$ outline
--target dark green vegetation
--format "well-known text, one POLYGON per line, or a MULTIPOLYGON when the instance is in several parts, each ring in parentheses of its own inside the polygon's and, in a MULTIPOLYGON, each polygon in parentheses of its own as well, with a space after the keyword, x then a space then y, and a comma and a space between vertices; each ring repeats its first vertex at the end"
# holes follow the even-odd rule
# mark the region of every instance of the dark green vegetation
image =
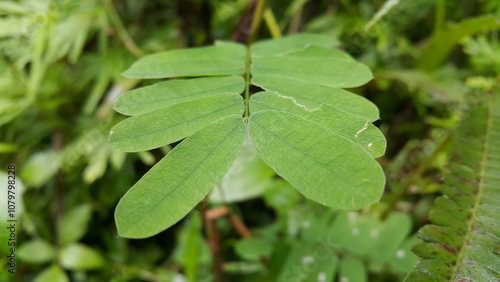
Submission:
POLYGON ((500 194, 500 100, 499 87, 500 55, 500 4, 495 0, 345 1, 230 1, 226 0, 158 1, 57 1, 27 0, 0 2, 0 161, 1 199, 8 199, 8 172, 15 166, 15 233, 7 230, 8 201, 0 202, 2 229, 0 236, 1 281, 402 281, 480 281, 500 281, 500 194), (6 242, 15 234, 16 275, 7 272, 12 247, 6 242))

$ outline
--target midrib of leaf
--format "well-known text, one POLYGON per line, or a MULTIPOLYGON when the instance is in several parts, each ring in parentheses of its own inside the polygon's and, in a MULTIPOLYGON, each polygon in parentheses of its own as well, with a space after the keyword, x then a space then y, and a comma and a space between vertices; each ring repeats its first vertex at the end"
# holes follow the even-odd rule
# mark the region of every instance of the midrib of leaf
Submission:
POLYGON ((251 81, 250 76, 251 60, 252 56, 251 55, 251 51, 250 47, 247 47, 246 52, 246 57, 245 68, 246 66, 245 72, 246 70, 245 77, 245 93, 244 95, 245 111, 244 115, 245 121, 249 121, 248 120, 250 113, 249 109, 250 95, 250 89, 251 81))
MULTIPOLYGON (((164 194, 160 201, 157 201, 155 205, 151 205, 151 206, 148 210, 150 211, 156 209, 158 205, 163 204, 165 199, 173 192, 177 190, 174 189, 169 189, 171 190, 164 194)), ((217 148, 215 146, 202 160, 202 161, 195 166, 194 165, 191 171, 196 171, 213 153, 217 148)), ((235 126, 230 133, 225 136, 224 138, 220 143, 222 144, 228 137, 232 135, 235 130, 237 130, 238 126, 235 126)), ((184 177, 179 183, 178 187, 179 186, 185 182, 188 178, 189 177, 184 177)), ((175 150, 175 149, 176 148, 172 149, 175 150)))
POLYGON ((470 241, 474 230, 473 227, 475 225, 478 214, 481 201, 484 190, 485 183, 487 162, 490 145, 491 134, 493 126, 493 107, 494 103, 492 101, 488 101, 488 118, 486 126, 483 149, 482 154, 480 166, 479 181, 477 196, 475 200, 473 208, 471 214, 471 218, 467 225, 466 233, 464 242, 460 251, 457 257, 456 263, 453 268, 453 280, 455 280, 455 276, 462 264, 461 263, 465 255, 467 249, 465 246, 469 245, 469 241, 470 241))

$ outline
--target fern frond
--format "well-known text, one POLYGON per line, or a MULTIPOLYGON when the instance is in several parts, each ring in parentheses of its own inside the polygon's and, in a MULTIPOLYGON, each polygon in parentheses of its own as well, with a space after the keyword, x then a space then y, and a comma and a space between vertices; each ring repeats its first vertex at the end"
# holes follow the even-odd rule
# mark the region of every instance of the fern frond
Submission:
POLYGON ((443 191, 444 195, 438 198, 430 215, 431 224, 424 226, 419 232, 419 236, 426 242, 415 247, 414 252, 421 257, 412 272, 406 277, 405 281, 479 281, 500 281, 500 93, 497 88, 496 93, 488 95, 463 121, 456 133, 449 174, 446 178, 446 186, 443 191))

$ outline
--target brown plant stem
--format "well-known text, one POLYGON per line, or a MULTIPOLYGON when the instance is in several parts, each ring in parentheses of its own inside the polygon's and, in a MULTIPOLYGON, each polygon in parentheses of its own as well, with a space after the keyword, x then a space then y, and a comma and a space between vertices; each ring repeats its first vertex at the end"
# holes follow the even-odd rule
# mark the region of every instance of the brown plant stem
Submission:
MULTIPOLYGON (((54 221, 56 243, 59 247, 61 243, 59 233, 60 223, 64 214, 65 210, 65 205, 64 200, 65 196, 62 184, 62 180, 59 176, 60 171, 58 168, 53 179, 54 209, 53 219, 54 221)), ((63 148, 63 139, 61 131, 56 131, 52 136, 52 147, 56 152, 60 152, 63 148)))
POLYGON ((217 282, 223 282, 223 259, 220 250, 220 235, 214 220, 208 218, 215 218, 212 211, 211 214, 208 209, 208 200, 206 197, 201 204, 201 211, 202 221, 206 231, 207 243, 211 251, 212 257, 212 263, 214 275, 214 280, 217 282))

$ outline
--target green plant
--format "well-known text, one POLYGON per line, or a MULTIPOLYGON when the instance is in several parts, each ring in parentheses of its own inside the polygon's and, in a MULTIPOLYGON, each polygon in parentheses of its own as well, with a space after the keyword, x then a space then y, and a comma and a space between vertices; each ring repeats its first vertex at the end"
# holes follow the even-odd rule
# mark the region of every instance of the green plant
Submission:
POLYGON ((435 208, 431 210, 430 217, 432 224, 426 225, 419 232, 418 236, 427 242, 414 248, 414 252, 422 258, 418 263, 413 271, 407 277, 405 281, 498 281, 500 277, 500 251, 498 243, 500 225, 498 221, 499 192, 500 182, 498 175, 500 141, 497 137, 500 133, 500 96, 497 88, 490 93, 481 98, 479 102, 466 118, 455 133, 454 147, 450 172, 446 179, 446 186, 443 190, 444 195, 436 200, 435 208))
POLYGON ((370 70, 345 53, 332 49, 338 41, 326 36, 303 34, 280 39, 258 42, 247 48, 241 44, 218 41, 215 46, 171 51, 147 56, 138 60, 123 75, 132 78, 200 77, 188 79, 169 80, 125 93, 115 104, 115 109, 120 113, 133 116, 116 125, 110 132, 110 143, 116 148, 130 152, 154 149, 188 137, 159 162, 128 191, 117 206, 115 217, 120 236, 138 238, 151 236, 169 227, 181 219, 217 185, 229 169, 244 142, 250 142, 264 162, 305 196, 324 205, 339 209, 358 209, 375 202, 380 198, 385 182, 383 171, 374 159, 384 154, 386 144, 382 133, 370 123, 379 118, 376 106, 362 97, 341 89, 360 86, 372 78, 370 70), (262 91, 251 93, 251 86, 260 87, 262 91))

